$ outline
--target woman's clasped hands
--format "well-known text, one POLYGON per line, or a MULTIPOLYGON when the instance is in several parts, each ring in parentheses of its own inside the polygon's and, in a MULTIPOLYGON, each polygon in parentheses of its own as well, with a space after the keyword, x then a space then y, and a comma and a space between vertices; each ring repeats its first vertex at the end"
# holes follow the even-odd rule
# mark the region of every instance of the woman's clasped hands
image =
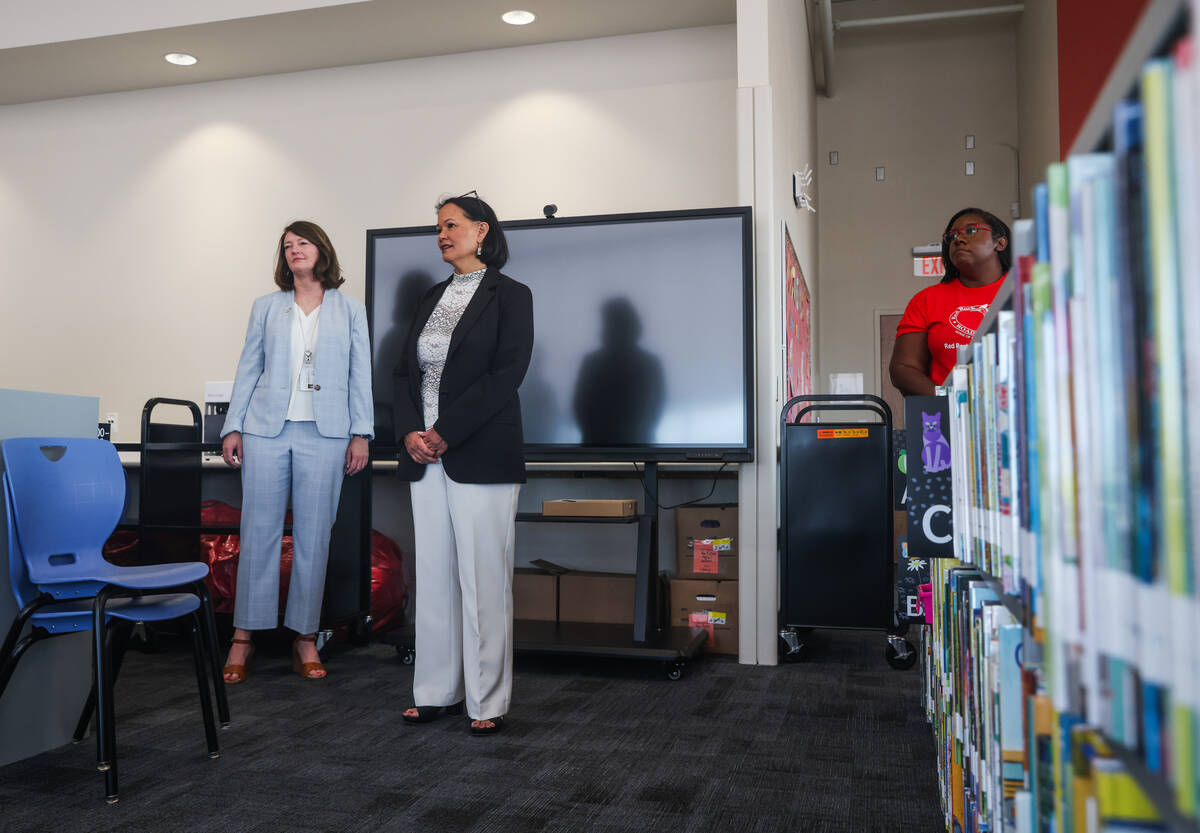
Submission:
POLYGON ((436 462, 448 448, 446 441, 441 437, 435 429, 430 428, 424 431, 411 431, 405 437, 404 442, 406 450, 412 459, 418 463, 427 464, 436 462))

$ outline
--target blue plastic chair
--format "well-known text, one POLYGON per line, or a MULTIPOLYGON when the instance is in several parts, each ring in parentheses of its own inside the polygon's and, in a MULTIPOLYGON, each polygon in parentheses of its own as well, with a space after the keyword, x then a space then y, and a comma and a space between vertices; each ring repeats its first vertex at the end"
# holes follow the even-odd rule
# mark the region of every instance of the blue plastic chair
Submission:
POLYGON ((3 477, 9 537, 11 586, 21 610, 6 639, 0 659, 0 696, 11 677, 20 658, 35 641, 61 634, 93 630, 94 679, 92 689, 77 726, 76 741, 83 737, 94 702, 97 707, 98 768, 106 773, 106 799, 111 803, 119 798, 112 687, 124 650, 124 639, 114 645, 108 623, 156 622, 190 616, 195 664, 210 758, 219 756, 209 689, 210 674, 223 724, 228 725, 228 707, 215 646, 215 631, 205 579, 209 568, 202 562, 124 567, 105 561, 101 549, 124 512, 125 478, 116 449, 107 441, 75 438, 19 438, 0 443, 6 471, 3 477), (185 588, 191 592, 145 595, 146 591, 185 588), (20 638, 26 624, 32 624, 30 635, 20 638))

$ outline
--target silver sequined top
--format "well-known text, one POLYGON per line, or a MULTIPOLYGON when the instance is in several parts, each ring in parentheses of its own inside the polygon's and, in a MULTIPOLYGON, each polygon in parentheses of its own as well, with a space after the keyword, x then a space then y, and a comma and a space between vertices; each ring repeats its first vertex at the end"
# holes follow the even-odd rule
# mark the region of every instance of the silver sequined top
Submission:
POLYGON ((417 350, 418 365, 421 372, 421 389, 425 424, 427 429, 432 427, 438 419, 440 383, 452 335, 470 301, 486 273, 486 268, 466 274, 453 274, 451 280, 425 325, 418 339, 417 350))

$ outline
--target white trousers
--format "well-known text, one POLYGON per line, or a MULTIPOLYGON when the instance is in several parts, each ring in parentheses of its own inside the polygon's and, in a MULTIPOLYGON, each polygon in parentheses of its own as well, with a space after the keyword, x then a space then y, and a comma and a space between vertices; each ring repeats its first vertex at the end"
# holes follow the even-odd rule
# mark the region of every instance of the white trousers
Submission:
POLYGON ((293 563, 288 589, 284 625, 302 635, 316 632, 320 619, 331 532, 339 503, 349 438, 328 438, 319 434, 314 421, 287 421, 279 436, 269 438, 243 433, 241 544, 238 567, 234 626, 249 630, 272 629, 278 626, 278 612, 282 533, 290 495, 293 512, 293 563))
POLYGON ((440 463, 427 465, 423 479, 410 483, 415 535, 415 574, 416 584, 414 698, 417 706, 447 706, 464 699, 471 719, 489 719, 507 714, 511 700, 513 628, 512 585, 515 543, 515 519, 519 484, 461 484, 447 477, 440 463))

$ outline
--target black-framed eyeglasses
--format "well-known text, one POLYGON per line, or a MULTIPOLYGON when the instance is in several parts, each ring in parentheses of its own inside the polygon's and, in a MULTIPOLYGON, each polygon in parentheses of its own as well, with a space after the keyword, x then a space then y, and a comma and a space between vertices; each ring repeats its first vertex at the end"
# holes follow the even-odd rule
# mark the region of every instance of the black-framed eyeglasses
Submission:
POLYGON ((979 233, 983 231, 991 232, 991 228, 985 224, 969 224, 960 229, 952 229, 945 232, 942 237, 944 243, 948 245, 953 243, 961 232, 968 241, 972 239, 979 233))
POLYGON ((455 199, 472 198, 479 200, 480 198, 476 190, 473 189, 469 191, 455 198, 455 199))

